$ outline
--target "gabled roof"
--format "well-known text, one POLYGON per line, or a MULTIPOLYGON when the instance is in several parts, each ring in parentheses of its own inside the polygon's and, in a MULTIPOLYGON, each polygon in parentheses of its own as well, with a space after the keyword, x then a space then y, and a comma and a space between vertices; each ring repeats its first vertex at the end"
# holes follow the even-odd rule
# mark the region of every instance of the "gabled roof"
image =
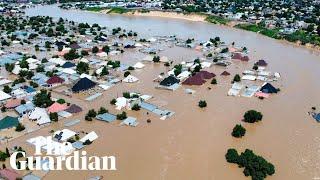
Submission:
POLYGON ((63 64, 62 67, 63 68, 68 68, 75 67, 75 64, 70 62, 67 62, 63 64))
POLYGON ((80 106, 73 104, 70 106, 68 106, 70 107, 65 110, 66 111, 70 113, 78 113, 82 111, 82 108, 80 106))
POLYGON ((0 130, 9 128, 16 127, 19 123, 19 121, 17 117, 6 116, 6 117, 0 120, 0 130))
POLYGON ((19 178, 20 176, 21 178, 20 174, 18 174, 15 170, 6 168, 5 169, 1 169, 0 172, 0 176, 5 178, 6 179, 11 180, 15 180, 19 178))
POLYGON ((78 92, 87 90, 92 88, 96 86, 96 83, 85 77, 85 78, 80 79, 72 88, 73 93, 74 92, 78 92))
POLYGON ((220 74, 223 76, 229 76, 231 74, 229 72, 225 71, 220 74))
POLYGON ((63 111, 67 109, 67 105, 65 104, 61 104, 56 102, 49 107, 48 108, 48 112, 51 113, 63 111))
POLYGON ((163 79, 160 83, 160 85, 165 86, 171 86, 172 85, 180 82, 180 80, 172 76, 168 76, 167 78, 163 79))
POLYGON ((64 79, 63 79, 58 76, 53 76, 47 80, 47 84, 59 84, 64 82, 64 79))
POLYGON ((20 105, 21 103, 21 99, 11 99, 10 101, 9 99, 5 105, 6 108, 14 108, 20 105))
POLYGON ((269 83, 267 83, 263 85, 260 90, 261 91, 265 93, 277 93, 278 91, 274 86, 269 83))
POLYGON ((201 85, 205 83, 206 82, 201 76, 196 74, 196 75, 190 77, 185 80, 182 84, 187 85, 201 85))

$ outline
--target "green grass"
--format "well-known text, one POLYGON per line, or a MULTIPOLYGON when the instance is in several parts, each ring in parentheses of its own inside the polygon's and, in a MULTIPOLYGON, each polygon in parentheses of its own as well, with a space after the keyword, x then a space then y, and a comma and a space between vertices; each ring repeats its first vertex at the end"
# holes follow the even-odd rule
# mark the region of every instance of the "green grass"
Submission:
POLYGON ((318 46, 320 46, 320 36, 316 35, 317 34, 312 34, 302 30, 297 31, 291 34, 285 35, 280 33, 279 29, 268 29, 264 27, 254 24, 239 24, 235 26, 236 28, 243 29, 249 31, 256 32, 269 37, 276 39, 284 39, 290 42, 295 42, 300 41, 303 45, 309 43, 318 46))
POLYGON ((116 7, 112 8, 106 13, 111 14, 109 13, 123 14, 131 11, 131 10, 124 8, 119 7, 116 7))
POLYGON ((204 19, 208 22, 216 24, 221 24, 226 25, 229 21, 229 20, 222 17, 210 15, 208 16, 204 19))
POLYGON ((279 30, 280 29, 268 29, 264 27, 254 24, 239 24, 235 26, 236 28, 243 29, 249 31, 256 32, 269 37, 277 39, 280 39, 281 37, 279 30))
POLYGON ((98 12, 105 9, 106 8, 96 7, 89 7, 85 9, 88 11, 97 12, 98 12))

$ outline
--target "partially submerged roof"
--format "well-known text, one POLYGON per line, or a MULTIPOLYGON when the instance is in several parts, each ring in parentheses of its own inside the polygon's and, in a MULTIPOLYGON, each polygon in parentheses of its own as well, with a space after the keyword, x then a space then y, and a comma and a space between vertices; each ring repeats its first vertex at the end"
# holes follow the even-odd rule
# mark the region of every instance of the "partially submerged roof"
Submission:
POLYGON ((51 113, 63 111, 67 109, 67 105, 65 104, 61 104, 57 102, 53 103, 49 108, 48 106, 48 112, 51 113))
POLYGON ((110 122, 114 122, 112 121, 116 120, 116 116, 112 114, 108 113, 103 113, 105 114, 100 114, 96 116, 97 119, 103 121, 110 122))
POLYGON ((92 81, 86 77, 85 77, 81 79, 72 87, 72 91, 74 92, 78 92, 88 90, 96 86, 96 83, 92 81))
POLYGON ((264 92, 265 93, 277 93, 278 91, 278 89, 277 89, 272 85, 270 83, 266 83, 261 87, 260 91, 264 92))
POLYGON ((16 127, 19 123, 19 121, 17 117, 6 116, 6 117, 0 120, 0 130, 9 128, 16 127))
POLYGON ((165 86, 171 86, 172 85, 180 82, 181 81, 173 76, 168 76, 167 78, 163 79, 160 83, 160 85, 165 86))
POLYGON ((79 106, 75 104, 72 104, 72 105, 68 107, 65 111, 69 112, 70 113, 74 113, 72 114, 78 113, 82 111, 82 108, 79 106))

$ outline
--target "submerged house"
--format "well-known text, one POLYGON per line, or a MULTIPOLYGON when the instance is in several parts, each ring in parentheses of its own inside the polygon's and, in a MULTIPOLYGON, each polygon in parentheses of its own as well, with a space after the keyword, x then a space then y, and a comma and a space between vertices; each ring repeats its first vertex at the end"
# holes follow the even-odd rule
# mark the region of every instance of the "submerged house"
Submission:
POLYGON ((47 81, 47 84, 51 86, 59 84, 62 84, 64 81, 65 80, 58 76, 54 76, 50 77, 47 81))
POLYGON ((6 117, 0 120, 0 130, 7 129, 15 127, 19 124, 19 121, 17 117, 6 116, 6 117))
POLYGON ((75 93, 78 93, 79 92, 88 90, 94 88, 96 85, 97 84, 86 77, 85 77, 81 79, 72 87, 72 91, 75 93))
POLYGON ((265 83, 261 88, 260 91, 266 93, 277 93, 279 90, 269 83, 265 83))
POLYGON ((73 104, 72 105, 68 107, 65 111, 73 114, 77 113, 82 112, 82 108, 80 106, 73 104))
POLYGON ((255 65, 264 67, 268 65, 268 63, 264 60, 262 59, 258 61, 255 63, 255 65))
POLYGON ((161 86, 171 86, 175 84, 177 84, 181 81, 173 76, 168 76, 167 78, 163 79, 160 83, 161 86))

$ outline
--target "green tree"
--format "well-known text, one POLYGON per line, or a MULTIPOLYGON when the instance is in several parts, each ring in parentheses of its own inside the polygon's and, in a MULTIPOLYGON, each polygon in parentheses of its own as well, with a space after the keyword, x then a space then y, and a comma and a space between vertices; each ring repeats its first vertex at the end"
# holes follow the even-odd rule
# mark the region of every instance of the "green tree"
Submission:
POLYGON ((56 112, 52 112, 54 113, 50 113, 49 116, 51 121, 57 122, 58 120, 58 113, 56 112))
POLYGON ((263 116, 262 113, 254 110, 251 110, 247 111, 244 115, 244 121, 249 123, 253 123, 256 122, 261 121, 263 116))
POLYGON ((108 110, 106 108, 102 107, 101 106, 98 112, 98 114, 101 114, 108 113, 108 110))
POLYGON ((211 81, 211 84, 215 85, 216 83, 217 85, 217 81, 214 77, 211 81))
POLYGON ((127 116, 126 112, 123 111, 121 114, 117 114, 116 116, 118 120, 123 120, 127 118, 127 116))
POLYGON ((5 85, 3 89, 4 92, 7 93, 11 93, 12 92, 12 88, 11 88, 7 85, 5 85))
POLYGON ((24 125, 23 125, 20 123, 16 126, 15 131, 20 132, 24 130, 25 129, 24 125))
POLYGON ((99 75, 104 76, 109 74, 109 72, 106 66, 105 65, 102 69, 101 74, 99 75))
POLYGON ((240 82, 241 80, 239 73, 238 75, 237 73, 234 77, 233 82, 240 82))
POLYGON ((84 73, 88 74, 89 72, 89 64, 84 62, 79 62, 76 67, 76 69, 77 73, 81 74, 84 73))
POLYGON ((205 100, 200 100, 198 104, 199 107, 202 108, 207 107, 207 104, 205 100))
POLYGON ((108 45, 104 45, 106 46, 103 46, 102 51, 106 52, 107 53, 111 52, 110 51, 110 49, 108 45))
POLYGON ((131 74, 129 71, 127 71, 124 73, 124 77, 126 77, 131 74))
POLYGON ((242 125, 238 124, 233 128, 232 135, 233 137, 237 137, 238 138, 244 136, 246 132, 246 130, 242 125))
POLYGON ((51 99, 51 93, 46 90, 42 89, 43 90, 39 90, 41 91, 35 95, 33 99, 33 103, 38 107, 42 107, 46 108, 50 106, 51 104, 52 106, 53 101, 51 99))
POLYGON ((154 56, 153 58, 153 62, 157 63, 160 62, 160 57, 158 56, 154 56))
POLYGON ((135 111, 139 111, 141 107, 140 106, 139 104, 134 104, 131 109, 135 111))
POLYGON ((95 45, 92 49, 92 53, 98 53, 99 52, 99 48, 96 46, 95 45))

